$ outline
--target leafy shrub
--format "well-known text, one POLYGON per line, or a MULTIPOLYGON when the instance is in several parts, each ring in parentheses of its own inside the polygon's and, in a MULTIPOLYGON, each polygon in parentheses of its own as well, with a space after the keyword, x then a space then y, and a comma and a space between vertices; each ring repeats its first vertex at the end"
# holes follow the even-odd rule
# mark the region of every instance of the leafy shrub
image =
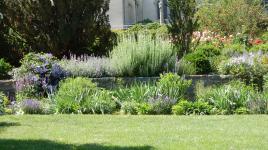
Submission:
POLYGON ((10 18, 2 20, 5 27, 14 29, 20 33, 23 44, 27 42, 27 47, 23 49, 23 53, 26 53, 30 51, 41 52, 49 52, 58 57, 69 54, 70 52, 78 54, 91 54, 102 55, 107 53, 113 47, 115 35, 110 30, 109 18, 107 12, 109 9, 109 1, 105 0, 100 0, 88 2, 89 1, 68 1, 62 0, 52 1, 34 0, 36 1, 29 0, 17 1, 1 0, 1 12, 5 18, 10 18), (65 19, 68 18, 68 21, 65 19))
POLYGON ((261 40, 266 41, 267 43, 268 39, 268 31, 267 31, 263 33, 261 37, 261 40))
POLYGON ((148 114, 152 114, 151 110, 152 112, 152 110, 151 106, 147 103, 142 103, 140 104, 139 105, 137 109, 139 115, 140 114, 145 115, 148 114))
POLYGON ((242 108, 239 108, 235 110, 235 114, 249 114, 249 110, 245 107, 240 107, 242 108))
POLYGON ((206 115, 210 114, 212 108, 213 107, 206 102, 198 101, 197 101, 193 103, 193 114, 202 115, 206 115))
POLYGON ((42 107, 42 105, 40 101, 31 99, 27 99, 22 101, 21 100, 20 106, 22 110, 25 114, 41 114, 43 112, 42 107))
POLYGON ((48 92, 53 92, 57 86, 60 80, 64 78, 68 75, 67 74, 57 63, 57 61, 55 57, 54 57, 50 54, 41 54, 29 53, 22 59, 21 64, 22 64, 20 68, 15 69, 14 74, 14 78, 16 81, 16 88, 18 92, 18 100, 22 100, 26 98, 38 98, 46 96, 48 92))
POLYGON ((92 81, 86 78, 78 77, 76 78, 69 78, 61 82, 55 98, 56 102, 56 106, 60 114, 61 113, 82 113, 83 111, 82 104, 84 104, 90 96, 95 94, 97 89, 96 84, 92 83, 92 81))
POLYGON ((253 87, 245 85, 245 84, 239 81, 232 81, 234 82, 217 87, 210 88, 204 89, 202 93, 197 93, 197 97, 198 101, 208 102, 211 105, 215 107, 220 110, 227 111, 224 113, 231 114, 235 113, 235 110, 242 107, 247 107, 247 103, 256 98, 256 94, 253 87))
POLYGON ((121 103, 125 101, 132 101, 140 103, 145 101, 146 100, 147 100, 157 92, 157 88, 153 85, 149 84, 137 83, 129 87, 125 88, 119 88, 115 90, 114 95, 114 96, 119 103, 121 103))
POLYGON ((268 43, 264 44, 255 45, 251 48, 250 49, 251 52, 258 52, 259 51, 268 52, 268 43))
POLYGON ((170 114, 172 106, 180 99, 184 97, 187 90, 191 84, 191 81, 185 80, 176 74, 168 73, 169 74, 162 75, 159 81, 155 85, 149 84, 135 84, 134 86, 127 88, 120 88, 115 91, 114 95, 114 99, 120 103, 122 103, 121 110, 126 113, 137 114, 135 113, 142 114, 170 114))
POLYGON ((82 102, 82 112, 85 113, 102 114, 111 114, 116 108, 116 104, 114 100, 113 101, 112 96, 110 92, 105 90, 101 90, 99 89, 92 95, 87 95, 85 100, 86 101, 82 102))
POLYGON ((180 100, 179 103, 173 106, 172 109, 173 114, 180 115, 188 115, 192 114, 199 115, 206 115, 210 114, 211 110, 211 106, 206 102, 199 101, 195 102, 190 102, 186 100, 180 100))
POLYGON ((160 23, 156 22, 147 22, 149 23, 144 24, 146 23, 141 24, 141 23, 133 25, 133 26, 129 28, 125 31, 124 30, 123 34, 134 34, 132 33, 139 34, 146 34, 152 36, 152 38, 157 36, 158 37, 160 36, 164 38, 167 38, 169 34, 168 31, 168 29, 166 25, 160 25, 160 23))
POLYGON ((172 99, 178 100, 184 97, 187 90, 190 86, 192 82, 190 80, 186 80, 175 74, 171 73, 166 73, 168 74, 160 75, 160 79, 156 84, 158 90, 161 95, 167 96, 172 99))
POLYGON ((8 99, 3 92, 0 91, 0 115, 5 113, 5 108, 7 104, 9 101, 8 99))
POLYGON ((241 44, 227 44, 229 45, 225 45, 223 49, 221 51, 222 54, 226 56, 232 57, 233 55, 242 54, 244 54, 242 53, 246 50, 245 47, 241 44))
POLYGON ((134 115, 138 114, 138 112, 139 104, 137 102, 133 101, 130 102, 128 101, 124 102, 123 101, 121 108, 121 112, 125 114, 129 114, 134 115))
POLYGON ((180 75, 194 75, 196 74, 196 70, 198 69, 196 69, 194 64, 188 61, 183 58, 178 62, 176 64, 176 68, 175 68, 177 73, 180 75))
POLYGON ((264 54, 260 51, 259 52, 251 53, 246 53, 246 52, 242 55, 234 56, 230 58, 227 60, 221 62, 218 67, 219 67, 219 72, 222 74, 232 75, 238 78, 242 79, 247 83, 253 83, 257 85, 261 90, 263 83, 263 75, 265 75, 268 71, 267 65, 268 55, 264 54))
POLYGON ((173 114, 180 115, 190 115, 188 114, 192 113, 192 103, 186 100, 180 100, 179 103, 173 106, 172 109, 173 114))
POLYGON ((0 58, 0 79, 3 79, 8 77, 8 72, 11 71, 12 68, 10 64, 8 63, 2 58, 1 60, 0 58))
POLYGON ((198 11, 197 15, 200 20, 200 25, 202 29, 207 29, 214 32, 219 33, 223 35, 235 35, 237 32, 242 33, 246 33, 252 35, 257 35, 261 31, 263 31, 263 28, 259 27, 259 23, 260 24, 265 21, 267 17, 267 13, 266 13, 261 0, 251 0, 253 1, 245 0, 212 0, 208 1, 203 1, 198 11))
POLYGON ((213 70, 211 64, 211 58, 215 57, 216 56, 220 55, 220 53, 219 49, 212 45, 201 45, 203 46, 199 46, 194 52, 189 54, 185 56, 186 61, 188 61, 194 64, 196 69, 196 73, 199 74, 207 74, 213 72, 213 70))

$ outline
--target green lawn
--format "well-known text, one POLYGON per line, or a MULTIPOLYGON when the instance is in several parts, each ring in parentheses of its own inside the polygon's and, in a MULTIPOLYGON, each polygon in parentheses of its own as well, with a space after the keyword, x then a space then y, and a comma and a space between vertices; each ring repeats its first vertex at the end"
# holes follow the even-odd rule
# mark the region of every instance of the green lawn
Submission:
POLYGON ((23 116, 0 116, 0 150, 6 150, 19 149, 17 150, 30 149, 79 149, 102 150, 107 149, 132 150, 142 150, 161 149, 165 150, 172 149, 205 149, 203 150, 212 149, 235 149, 262 149, 260 150, 268 149, 268 115, 230 116, 121 116, 73 115, 32 116, 26 115, 23 116))

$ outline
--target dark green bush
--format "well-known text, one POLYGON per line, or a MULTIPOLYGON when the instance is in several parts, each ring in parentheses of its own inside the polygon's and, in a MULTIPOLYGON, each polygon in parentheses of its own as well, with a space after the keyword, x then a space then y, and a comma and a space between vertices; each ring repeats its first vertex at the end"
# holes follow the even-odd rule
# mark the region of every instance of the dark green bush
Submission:
POLYGON ((198 47, 197 48, 194 52, 189 54, 185 56, 186 61, 188 61, 194 64, 196 69, 196 73, 199 74, 207 74, 213 72, 213 68, 211 64, 211 62, 212 58, 217 56, 220 55, 220 50, 214 46, 212 45, 202 45, 198 47))
POLYGON ((3 58, 1 59, 0 60, 0 79, 5 79, 9 77, 8 72, 11 71, 12 67, 9 63, 7 63, 3 58))
MULTIPOLYGON (((101 55, 106 54, 113 46, 116 37, 110 30, 109 17, 107 13, 109 9, 109 4, 110 0, 96 0, 92 1, 84 0, 75 1, 57 0, 52 1, 48 0, 27 0, 19 1, 1 0, 0 8, 4 18, 3 20, 3 24, 13 30, 19 35, 17 39, 26 46, 21 54, 26 54, 31 51, 38 52, 50 52, 55 56, 60 57, 74 53, 78 55, 85 54, 83 53, 90 54, 101 55)), ((8 34, 9 30, 7 30, 4 34, 8 34)))

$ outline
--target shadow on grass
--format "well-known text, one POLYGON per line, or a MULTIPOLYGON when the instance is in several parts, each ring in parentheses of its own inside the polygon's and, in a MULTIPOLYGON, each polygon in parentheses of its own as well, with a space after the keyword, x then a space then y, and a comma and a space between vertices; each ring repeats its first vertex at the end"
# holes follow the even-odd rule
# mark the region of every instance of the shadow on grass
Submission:
POLYGON ((66 144, 58 143, 52 141, 44 140, 22 140, 4 139, 0 139, 0 150, 153 150, 154 148, 150 146, 135 146, 131 147, 117 146, 110 146, 95 144, 75 145, 66 144))
POLYGON ((0 134, 2 132, 8 127, 16 126, 20 126, 22 124, 15 122, 0 122, 0 134))
POLYGON ((0 128, 3 128, 15 126, 20 126, 21 124, 17 122, 0 122, 0 128))

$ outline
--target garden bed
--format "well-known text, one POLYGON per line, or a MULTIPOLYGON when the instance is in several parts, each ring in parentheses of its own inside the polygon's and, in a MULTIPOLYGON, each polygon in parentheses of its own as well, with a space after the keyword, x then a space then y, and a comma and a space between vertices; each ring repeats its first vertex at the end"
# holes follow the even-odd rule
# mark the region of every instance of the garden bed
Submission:
MULTIPOLYGON (((125 86, 129 86, 134 84, 138 82, 139 83, 154 83, 160 79, 160 77, 124 77, 120 78, 116 77, 104 77, 102 78, 91 78, 93 82, 97 83, 98 86, 104 88, 109 89, 113 89, 117 87, 119 83, 118 82, 122 83, 125 86)), ((191 80, 192 80, 192 85, 189 89, 187 94, 190 95, 194 95, 196 82, 197 83, 199 82, 203 82, 205 86, 218 85, 226 83, 231 80, 233 79, 233 77, 229 75, 189 75, 184 77, 186 78, 184 79, 191 80)), ((15 81, 13 80, 0 80, 0 91, 2 91, 6 94, 7 94, 10 99, 13 100, 15 99, 15 91, 16 93, 15 85, 15 81)))

